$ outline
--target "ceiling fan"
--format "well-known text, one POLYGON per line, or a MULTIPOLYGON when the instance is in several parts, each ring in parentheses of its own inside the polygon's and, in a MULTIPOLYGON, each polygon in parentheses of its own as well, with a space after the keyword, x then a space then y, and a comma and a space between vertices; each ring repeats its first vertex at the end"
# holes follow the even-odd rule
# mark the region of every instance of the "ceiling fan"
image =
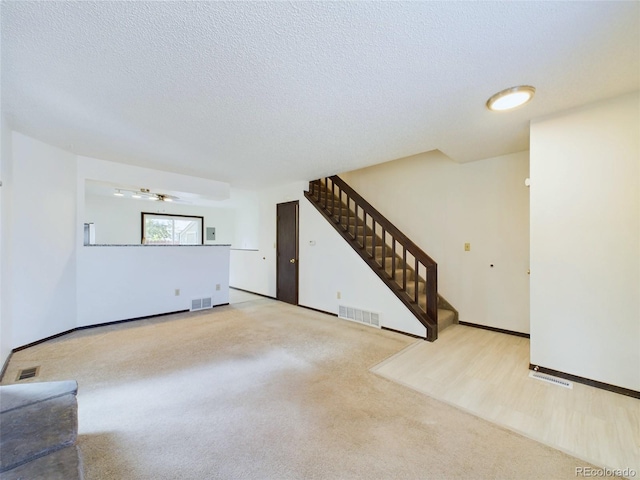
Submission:
POLYGON ((119 196, 124 197, 126 193, 126 195, 132 198, 140 199, 142 198, 150 200, 155 201, 169 202, 180 201, 179 197, 173 195, 153 192, 146 188, 142 188, 138 190, 132 190, 117 188, 114 193, 115 196, 119 196))

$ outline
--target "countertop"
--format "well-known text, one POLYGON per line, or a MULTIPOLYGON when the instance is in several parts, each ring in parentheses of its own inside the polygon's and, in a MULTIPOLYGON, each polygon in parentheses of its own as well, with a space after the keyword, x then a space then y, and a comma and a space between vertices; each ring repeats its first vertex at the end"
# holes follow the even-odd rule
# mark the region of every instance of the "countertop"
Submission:
POLYGON ((161 245, 139 244, 90 244, 83 246, 92 247, 219 247, 221 246, 228 247, 232 246, 229 244, 215 244, 193 245, 161 245))

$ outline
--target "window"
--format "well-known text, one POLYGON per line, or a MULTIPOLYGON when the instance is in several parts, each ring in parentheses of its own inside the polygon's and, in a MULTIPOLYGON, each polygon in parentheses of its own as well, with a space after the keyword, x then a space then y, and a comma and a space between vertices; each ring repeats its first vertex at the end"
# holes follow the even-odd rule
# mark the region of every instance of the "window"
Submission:
POLYGON ((141 243, 149 245, 203 245, 203 217, 194 216, 159 214, 148 213, 142 212, 142 239, 141 243))

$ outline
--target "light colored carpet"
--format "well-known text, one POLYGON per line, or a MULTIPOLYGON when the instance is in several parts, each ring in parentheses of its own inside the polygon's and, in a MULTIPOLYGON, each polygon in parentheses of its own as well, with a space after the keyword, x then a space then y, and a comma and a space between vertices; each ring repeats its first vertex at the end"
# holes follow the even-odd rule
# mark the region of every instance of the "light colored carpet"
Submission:
POLYGON ((369 368, 414 342, 412 338, 359 325, 267 299, 260 299, 200 312, 165 317, 77 332, 13 354, 5 379, 10 384, 19 368, 41 365, 38 381, 73 379, 78 380, 79 444, 83 455, 87 479, 431 479, 575 479, 575 468, 585 463, 369 372, 369 368))

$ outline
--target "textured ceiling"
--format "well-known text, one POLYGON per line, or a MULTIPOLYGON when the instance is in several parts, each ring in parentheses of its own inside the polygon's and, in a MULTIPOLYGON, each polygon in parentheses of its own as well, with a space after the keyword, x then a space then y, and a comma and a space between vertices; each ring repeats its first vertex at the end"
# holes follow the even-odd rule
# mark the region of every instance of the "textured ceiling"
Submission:
POLYGON ((315 178, 435 149, 462 163, 527 149, 530 119, 640 88, 640 2, 254 2, 2 2, 2 107, 13 128, 44 141, 89 156, 214 179, 241 186, 315 178), (538 88, 534 102, 512 113, 491 113, 484 106, 486 99, 500 89, 526 83, 538 88))

